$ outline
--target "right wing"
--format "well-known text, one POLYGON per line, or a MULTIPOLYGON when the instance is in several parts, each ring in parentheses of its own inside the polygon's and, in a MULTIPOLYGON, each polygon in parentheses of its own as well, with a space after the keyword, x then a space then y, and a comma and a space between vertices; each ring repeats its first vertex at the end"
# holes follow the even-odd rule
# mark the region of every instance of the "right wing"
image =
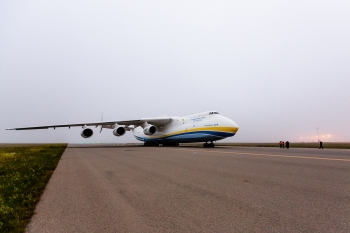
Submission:
POLYGON ((142 125, 146 123, 158 126, 161 126, 167 124, 171 121, 171 118, 165 117, 156 117, 152 118, 142 118, 138 120, 134 120, 114 121, 104 122, 84 123, 73 124, 57 125, 39 126, 31 127, 13 128, 9 128, 5 130, 26 130, 43 129, 67 127, 79 127, 90 126, 94 126, 96 127, 101 126, 104 128, 114 128, 115 125, 123 125, 127 126, 131 125, 138 126, 142 125))

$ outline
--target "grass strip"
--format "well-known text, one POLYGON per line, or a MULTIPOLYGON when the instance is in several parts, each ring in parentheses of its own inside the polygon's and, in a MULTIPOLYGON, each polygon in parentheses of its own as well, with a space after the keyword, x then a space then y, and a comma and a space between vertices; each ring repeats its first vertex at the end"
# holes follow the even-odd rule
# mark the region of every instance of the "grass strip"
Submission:
POLYGON ((34 212, 35 207, 41 196, 66 147, 66 144, 52 144, 54 145, 14 146, 4 146, 0 147, 0 232, 24 232, 26 226, 34 212))

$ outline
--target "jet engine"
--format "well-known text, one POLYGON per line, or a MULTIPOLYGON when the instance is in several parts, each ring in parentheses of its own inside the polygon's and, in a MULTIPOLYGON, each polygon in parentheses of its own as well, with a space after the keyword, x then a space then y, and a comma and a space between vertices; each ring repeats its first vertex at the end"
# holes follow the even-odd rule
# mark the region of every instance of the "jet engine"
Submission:
POLYGON ((93 134, 93 130, 89 128, 85 128, 81 133, 81 136, 84 138, 90 138, 93 134))
POLYGON ((116 136, 121 136, 125 134, 126 130, 124 127, 119 127, 113 130, 113 134, 116 136))
POLYGON ((158 130, 156 126, 152 125, 149 125, 143 129, 144 134, 147 135, 151 135, 155 134, 158 130))

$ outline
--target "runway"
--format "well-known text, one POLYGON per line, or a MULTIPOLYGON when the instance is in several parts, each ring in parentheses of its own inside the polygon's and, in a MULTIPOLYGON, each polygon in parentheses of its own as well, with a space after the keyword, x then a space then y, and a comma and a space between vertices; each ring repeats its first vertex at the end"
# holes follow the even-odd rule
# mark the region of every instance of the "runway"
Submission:
POLYGON ((350 232, 350 150, 286 149, 275 148, 233 147, 200 148, 192 147, 161 147, 126 146, 122 147, 80 148, 67 147, 36 209, 36 213, 27 227, 27 232, 350 232))

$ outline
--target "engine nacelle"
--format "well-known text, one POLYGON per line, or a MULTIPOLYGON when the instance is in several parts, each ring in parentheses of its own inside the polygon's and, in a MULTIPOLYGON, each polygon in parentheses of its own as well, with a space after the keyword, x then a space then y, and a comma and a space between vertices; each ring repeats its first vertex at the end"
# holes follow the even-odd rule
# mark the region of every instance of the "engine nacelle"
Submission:
POLYGON ((149 125, 143 129, 144 134, 147 135, 151 135, 155 134, 158 130, 156 126, 152 125, 149 125))
POLYGON ((93 134, 93 130, 89 128, 85 128, 81 133, 81 136, 84 138, 90 138, 93 134))
POLYGON ((116 136, 121 136, 125 134, 126 130, 124 127, 119 127, 113 130, 113 134, 116 136))

